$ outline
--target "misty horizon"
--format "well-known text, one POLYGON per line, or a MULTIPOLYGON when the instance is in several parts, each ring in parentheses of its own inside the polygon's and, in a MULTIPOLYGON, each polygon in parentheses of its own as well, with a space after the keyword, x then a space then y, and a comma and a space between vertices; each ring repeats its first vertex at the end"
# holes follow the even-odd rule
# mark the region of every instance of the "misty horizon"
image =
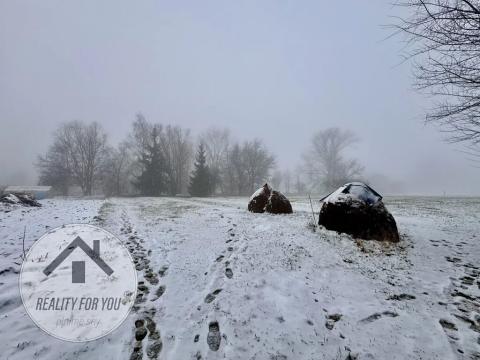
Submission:
POLYGON ((332 127, 352 130, 360 140, 347 152, 365 167, 364 177, 373 184, 379 179, 395 184, 399 194, 452 195, 479 195, 480 171, 462 150, 462 144, 448 144, 438 126, 423 122, 431 100, 414 89, 410 63, 401 63, 402 40, 395 37, 386 39, 392 32, 381 25, 389 24, 393 9, 385 0, 362 4, 352 2, 325 6, 312 2, 302 4, 269 2, 261 3, 224 4, 211 2, 186 6, 174 3, 73 3, 0 2, 0 116, 2 127, 0 134, 0 185, 25 185, 37 183, 38 177, 34 164, 38 155, 45 154, 52 141, 52 134, 60 124, 74 120, 100 123, 107 133, 111 144, 117 144, 127 136, 137 113, 142 113, 149 122, 177 125, 191 130, 194 139, 209 127, 228 128, 234 140, 243 141, 259 137, 275 156, 278 169, 296 171, 314 133, 332 127), (337 19, 341 16, 343 25, 339 26, 337 19))

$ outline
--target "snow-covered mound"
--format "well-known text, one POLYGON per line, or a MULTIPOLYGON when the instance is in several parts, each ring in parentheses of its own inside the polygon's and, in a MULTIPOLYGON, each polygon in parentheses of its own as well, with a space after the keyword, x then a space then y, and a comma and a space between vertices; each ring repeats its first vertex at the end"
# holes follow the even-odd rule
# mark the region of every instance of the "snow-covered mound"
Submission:
POLYGON ((20 199, 16 196, 13 194, 6 194, 1 196, 0 195, 0 200, 2 203, 14 205, 20 203, 20 199))
POLYGON ((31 206, 40 207, 41 205, 40 203, 36 201, 33 197, 27 194, 18 194, 8 193, 10 194, 1 195, 0 198, 0 203, 2 203, 12 205, 16 205, 31 206))
POLYGON ((386 241, 399 242, 399 235, 395 220, 385 207, 382 201, 382 197, 374 190, 365 184, 356 182, 346 184, 324 198, 319 217, 319 225, 323 225, 327 229, 349 234, 355 238, 368 239, 373 239, 381 241, 386 241))
POLYGON ((349 198, 356 200, 361 201, 368 204, 374 204, 382 200, 382 196, 366 184, 359 182, 352 182, 344 185, 339 188, 326 197, 320 201, 332 203, 345 200, 349 198))
POLYGON ((292 209, 291 205, 289 201, 283 194, 278 191, 273 190, 268 184, 266 184, 258 189, 250 198, 248 205, 248 210, 255 213, 262 213, 266 211, 270 213, 277 214, 292 213, 292 209))

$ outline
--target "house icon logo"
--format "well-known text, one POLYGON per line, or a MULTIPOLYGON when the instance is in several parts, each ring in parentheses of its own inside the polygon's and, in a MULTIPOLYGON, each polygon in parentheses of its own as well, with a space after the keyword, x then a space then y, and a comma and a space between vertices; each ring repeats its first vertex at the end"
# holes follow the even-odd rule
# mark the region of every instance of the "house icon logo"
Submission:
MULTIPOLYGON (((114 271, 100 256, 100 240, 93 240, 93 248, 89 247, 85 241, 78 235, 42 272, 47 276, 48 276, 71 255, 74 250, 78 248, 82 250, 106 275, 110 276, 114 271)), ((71 283, 85 283, 85 261, 72 261, 72 274, 71 283)))
POLYGON ((86 224, 69 224, 50 230, 33 243, 23 261, 20 273, 19 285, 21 298, 26 312, 34 323, 48 334, 58 339, 74 342, 85 342, 99 339, 117 329, 128 317, 137 297, 138 285, 137 273, 133 259, 124 242, 111 233, 97 226, 86 224))

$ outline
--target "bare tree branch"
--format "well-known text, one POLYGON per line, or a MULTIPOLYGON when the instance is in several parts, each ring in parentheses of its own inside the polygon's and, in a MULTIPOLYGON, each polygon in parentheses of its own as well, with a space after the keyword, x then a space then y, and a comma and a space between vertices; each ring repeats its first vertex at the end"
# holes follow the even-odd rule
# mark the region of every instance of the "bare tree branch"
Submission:
POLYGON ((415 58, 414 67, 414 72, 416 79, 416 87, 421 90, 427 90, 437 98, 436 103, 426 117, 426 122, 437 123, 447 135, 449 141, 466 143, 471 147, 479 150, 480 138, 480 0, 406 0, 397 2, 397 6, 407 9, 410 15, 396 18, 396 22, 393 26, 396 36, 400 33, 405 34, 407 49, 404 59, 415 58))

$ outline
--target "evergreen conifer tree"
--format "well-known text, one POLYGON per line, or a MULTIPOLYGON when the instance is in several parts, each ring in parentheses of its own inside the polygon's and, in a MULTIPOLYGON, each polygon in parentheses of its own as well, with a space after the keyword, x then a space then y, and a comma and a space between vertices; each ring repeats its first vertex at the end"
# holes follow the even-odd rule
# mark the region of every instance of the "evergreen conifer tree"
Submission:
POLYGON ((142 195, 151 196, 158 196, 166 191, 165 176, 165 160, 161 150, 160 137, 160 130, 155 126, 151 129, 150 138, 150 143, 146 145, 144 150, 139 160, 140 164, 142 164, 143 170, 141 174, 137 178, 134 184, 140 191, 142 195))
POLYGON ((212 183, 211 174, 209 168, 206 163, 206 152, 203 143, 201 143, 198 148, 195 160, 194 169, 190 178, 189 193, 193 196, 197 196, 202 197, 206 196, 211 195, 212 191, 212 183))

